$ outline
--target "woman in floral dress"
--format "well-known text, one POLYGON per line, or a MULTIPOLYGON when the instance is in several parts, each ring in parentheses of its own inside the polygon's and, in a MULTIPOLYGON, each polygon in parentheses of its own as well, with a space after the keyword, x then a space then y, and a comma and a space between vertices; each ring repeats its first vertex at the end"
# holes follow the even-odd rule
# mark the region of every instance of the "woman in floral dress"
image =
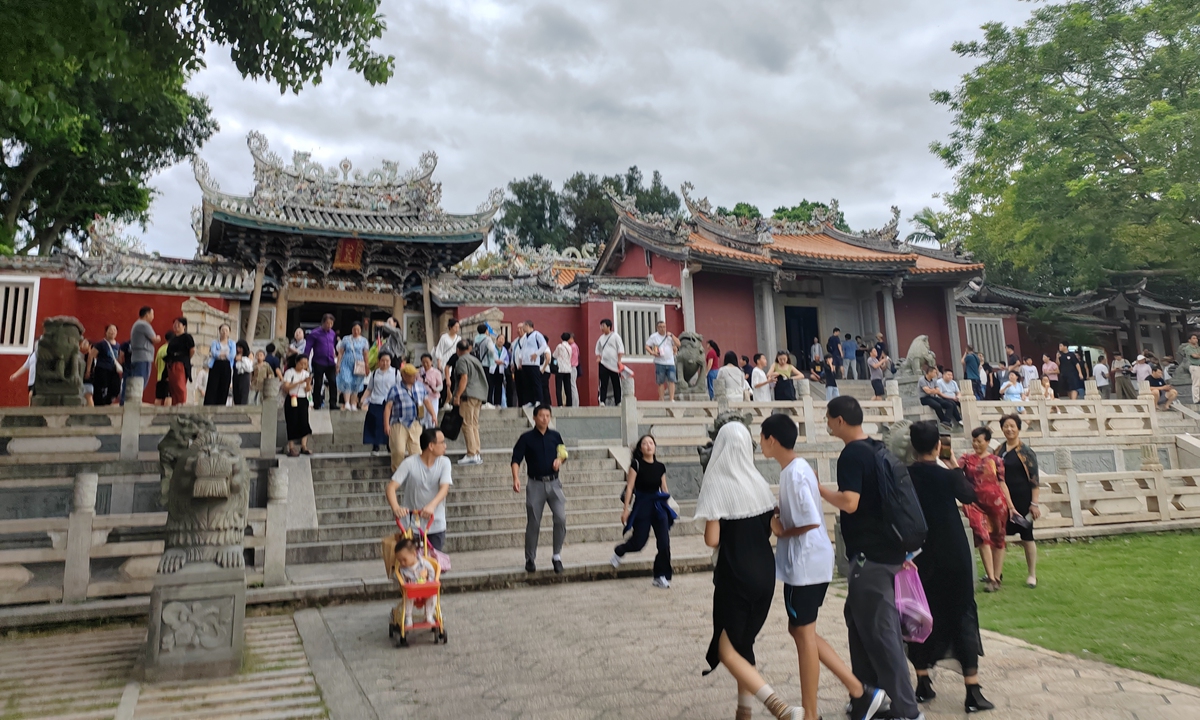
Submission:
POLYGON ((361 323, 354 322, 351 335, 343 337, 337 347, 338 354, 337 365, 337 384, 343 396, 343 410, 358 410, 357 396, 364 391, 367 373, 367 353, 369 346, 367 338, 362 335, 361 323))
POLYGON ((985 592, 994 592, 1000 587, 999 579, 1002 569, 995 561, 1005 547, 1005 531, 1008 520, 1015 511, 1007 486, 1004 481, 1004 462, 990 450, 991 430, 981 426, 972 432, 973 453, 965 453, 958 462, 975 488, 977 502, 963 506, 971 527, 975 544, 979 549, 987 577, 985 592))

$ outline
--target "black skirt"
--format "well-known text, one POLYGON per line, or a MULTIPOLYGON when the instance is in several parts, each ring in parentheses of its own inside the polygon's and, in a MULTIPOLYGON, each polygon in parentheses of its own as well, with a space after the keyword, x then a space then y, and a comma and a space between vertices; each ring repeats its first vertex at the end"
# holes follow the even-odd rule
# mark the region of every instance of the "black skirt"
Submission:
POLYGON ((383 423, 385 404, 369 404, 364 421, 363 434, 363 444, 375 446, 388 444, 389 440, 387 431, 383 423))
POLYGON ((250 387, 251 383, 251 373, 236 373, 233 378, 233 401, 234 405, 247 405, 249 400, 250 387))
POLYGON ((93 401, 95 406, 104 406, 111 405, 120 399, 121 377, 114 369, 95 367, 93 371, 92 381, 93 387, 93 401))
POLYGON ((284 398, 284 414, 287 431, 288 442, 300 440, 312 433, 309 423, 309 405, 307 397, 296 397, 294 407, 292 402, 293 398, 289 396, 284 398))
POLYGON ((714 569, 713 634, 706 656, 710 669, 703 674, 707 674, 719 664, 719 640, 723 631, 735 651, 750 663, 755 664, 753 645, 765 622, 771 606, 775 585, 775 562, 770 543, 772 510, 761 515, 745 519, 720 521, 720 542, 717 563, 714 569))
POLYGON ((209 370, 208 379, 205 389, 203 406, 223 406, 227 404, 232 377, 232 369, 227 361, 223 361, 218 358, 209 370))

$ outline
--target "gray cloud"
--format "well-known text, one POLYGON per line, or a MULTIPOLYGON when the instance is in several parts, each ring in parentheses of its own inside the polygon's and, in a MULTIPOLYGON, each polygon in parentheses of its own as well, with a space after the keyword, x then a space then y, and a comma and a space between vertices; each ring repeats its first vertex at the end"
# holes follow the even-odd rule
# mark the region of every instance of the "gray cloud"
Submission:
MULTIPOLYGON (((491 188, 536 172, 560 182, 576 170, 613 174, 635 163, 647 172, 658 168, 673 187, 688 179, 715 203, 751 202, 766 210, 802 199, 839 199, 852 227, 873 227, 887 221, 890 205, 899 204, 907 217, 949 187, 951 175, 926 148, 949 130, 949 116, 927 98, 932 89, 952 87, 969 65, 949 50, 953 41, 978 37, 984 21, 1020 22, 1030 12, 1028 4, 1004 0, 963 3, 958 0, 759 0, 615 0, 585 4, 546 0, 384 0, 389 29, 379 47, 397 56, 397 74, 387 86, 373 88, 341 67, 327 71, 323 83, 295 96, 239 77, 223 49, 214 49, 191 87, 208 96, 223 130, 201 151, 225 190, 248 193, 253 180, 244 137, 251 128, 264 132, 281 157, 302 149, 328 165, 348 156, 358 167, 376 166, 383 157, 409 165, 427 148, 438 151, 444 206, 448 212, 472 211, 491 188)), ((190 256, 195 249, 189 209, 200 200, 189 166, 177 166, 160 174, 145 243, 164 254, 190 256)))

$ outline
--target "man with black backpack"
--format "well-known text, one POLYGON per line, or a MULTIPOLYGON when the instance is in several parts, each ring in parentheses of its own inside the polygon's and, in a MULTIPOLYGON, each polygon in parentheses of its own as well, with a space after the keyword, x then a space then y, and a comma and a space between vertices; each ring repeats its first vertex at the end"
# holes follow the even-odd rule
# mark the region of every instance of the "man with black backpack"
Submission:
POLYGON ((869 438, 862 428, 863 412, 858 400, 847 395, 830 400, 827 407, 828 433, 846 443, 837 463, 837 491, 820 486, 821 497, 841 511, 840 524, 850 566, 844 616, 847 625, 852 671, 864 683, 883 689, 891 699, 891 717, 913 720, 923 720, 910 680, 899 615, 895 603, 894 579, 909 553, 922 546, 927 527, 907 469, 882 443, 869 438))

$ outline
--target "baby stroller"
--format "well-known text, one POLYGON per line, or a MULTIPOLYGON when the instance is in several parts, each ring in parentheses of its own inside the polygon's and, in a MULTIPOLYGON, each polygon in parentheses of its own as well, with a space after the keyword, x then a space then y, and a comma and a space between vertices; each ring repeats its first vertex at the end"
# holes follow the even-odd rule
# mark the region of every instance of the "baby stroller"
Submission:
POLYGON ((417 518, 410 526, 417 528, 415 533, 395 519, 401 532, 383 539, 383 553, 388 576, 399 585, 401 592, 400 600, 391 612, 389 623, 389 635, 397 647, 408 647, 408 634, 420 630, 431 630, 435 644, 448 642, 441 607, 441 586, 440 582, 441 568, 437 559, 430 551, 426 532, 433 520, 432 516, 426 525, 422 526, 416 513, 410 513, 410 518, 417 518), (427 559, 434 569, 433 580, 420 583, 408 583, 403 580, 400 571, 399 561, 394 550, 400 540, 410 538, 416 541, 418 555, 427 559), (407 601, 413 601, 415 607, 425 607, 425 617, 423 622, 417 622, 405 628, 407 601))

